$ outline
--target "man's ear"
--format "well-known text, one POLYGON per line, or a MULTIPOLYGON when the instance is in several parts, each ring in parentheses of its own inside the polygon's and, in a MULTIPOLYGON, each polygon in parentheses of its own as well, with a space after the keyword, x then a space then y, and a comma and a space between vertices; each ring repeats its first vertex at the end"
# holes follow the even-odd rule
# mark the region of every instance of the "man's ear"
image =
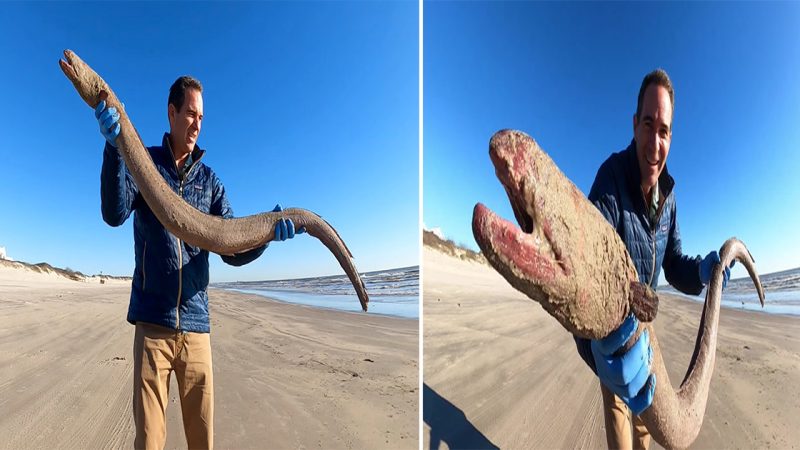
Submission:
POLYGON ((168 120, 171 128, 174 124, 175 116, 177 112, 175 106, 169 102, 168 107, 168 120))

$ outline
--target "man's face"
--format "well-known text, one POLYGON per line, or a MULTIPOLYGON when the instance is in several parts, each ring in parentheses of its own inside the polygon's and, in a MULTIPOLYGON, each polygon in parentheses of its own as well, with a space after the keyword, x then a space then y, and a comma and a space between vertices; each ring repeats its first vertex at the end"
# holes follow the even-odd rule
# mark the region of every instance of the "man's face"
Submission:
POLYGON ((172 141, 173 149, 179 155, 192 151, 197 141, 201 128, 203 117, 203 102, 202 95, 197 89, 187 89, 182 107, 180 111, 176 110, 175 106, 171 104, 168 107, 168 113, 170 124, 170 133, 172 141))
POLYGON ((641 186, 647 193, 655 185, 665 165, 669 151, 671 139, 672 108, 668 91, 660 85, 652 84, 647 87, 645 91, 639 116, 634 116, 634 136, 638 161, 641 175, 641 186))

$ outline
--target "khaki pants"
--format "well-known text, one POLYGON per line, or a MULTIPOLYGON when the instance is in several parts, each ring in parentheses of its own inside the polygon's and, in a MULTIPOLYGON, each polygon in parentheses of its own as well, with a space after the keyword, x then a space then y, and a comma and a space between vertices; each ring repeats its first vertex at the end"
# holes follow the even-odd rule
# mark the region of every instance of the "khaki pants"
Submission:
POLYGON ((631 422, 631 411, 624 402, 611 391, 601 384, 601 389, 603 400, 607 442, 609 449, 622 449, 620 450, 641 449, 646 450, 649 446, 651 437, 644 424, 639 416, 634 416, 631 422))
POLYGON ((213 381, 210 339, 209 333, 187 333, 151 324, 138 322, 135 327, 134 358, 133 409, 136 432, 134 447, 138 449, 163 449, 166 441, 166 412, 170 375, 174 371, 178 382, 185 435, 189 449, 211 449, 213 445, 213 381))

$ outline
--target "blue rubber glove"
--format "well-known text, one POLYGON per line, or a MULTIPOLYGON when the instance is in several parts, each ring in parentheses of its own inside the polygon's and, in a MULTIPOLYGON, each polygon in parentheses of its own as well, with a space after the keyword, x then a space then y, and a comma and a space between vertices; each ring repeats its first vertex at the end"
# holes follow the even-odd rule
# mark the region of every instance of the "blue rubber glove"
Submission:
MULTIPOLYGON (((306 232, 304 225, 297 230, 295 230, 295 225, 291 219, 285 219, 281 218, 276 224, 274 241, 284 241, 287 239, 291 239, 297 234, 301 234, 306 232)), ((273 210, 273 212, 278 212, 283 211, 279 203, 273 210)))
POLYGON ((650 368, 652 360, 652 348, 650 344, 648 331, 642 333, 636 343, 627 352, 620 356, 614 356, 615 352, 634 336, 639 323, 635 316, 631 315, 617 329, 605 338, 591 341, 591 347, 597 373, 602 383, 624 401, 635 415, 639 415, 652 404, 656 382, 655 375, 650 373, 650 368))
MULTIPOLYGON (((700 273, 700 280, 704 285, 708 285, 714 268, 716 265, 721 263, 721 261, 717 251, 712 251, 702 260, 699 267, 700 273)), ((730 269, 735 265, 735 259, 729 267, 725 267, 724 272, 722 286, 723 290, 724 290, 730 277, 730 269)))
POLYGON ((98 120, 101 133, 110 144, 116 148, 115 141, 120 132, 120 125, 118 123, 120 116, 115 107, 106 108, 106 103, 103 99, 97 106, 95 110, 95 116, 98 120))

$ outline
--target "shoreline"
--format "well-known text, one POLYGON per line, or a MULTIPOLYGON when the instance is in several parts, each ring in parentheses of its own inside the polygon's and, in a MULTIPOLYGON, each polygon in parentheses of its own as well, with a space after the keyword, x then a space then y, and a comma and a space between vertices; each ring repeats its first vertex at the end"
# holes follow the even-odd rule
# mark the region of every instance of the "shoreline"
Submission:
MULTIPOLYGON (((800 314, 800 305, 795 304, 793 299, 792 303, 776 302, 770 302, 770 291, 765 291, 765 304, 762 308, 760 303, 752 302, 745 302, 741 306, 733 300, 725 300, 725 295, 723 291, 723 299, 721 303, 721 311, 738 311, 748 313, 765 314, 769 316, 782 316, 797 319, 800 314), (792 312, 784 312, 772 310, 768 310, 768 308, 787 309, 792 312)), ((703 305, 705 300, 704 294, 700 296, 693 296, 676 291, 673 289, 660 289, 656 291, 657 295, 675 298, 695 304, 703 305)), ((757 294, 751 295, 757 300, 757 294)), ((800 302, 799 298, 796 302, 800 302)))
MULTIPOLYGON (((325 310, 344 312, 354 314, 366 314, 405 319, 418 321, 420 317, 414 317, 397 314, 392 314, 373 311, 375 305, 387 305, 388 307, 398 305, 403 306, 408 304, 400 302, 385 302, 375 301, 379 296, 370 296, 370 300, 367 312, 362 311, 358 302, 358 298, 354 295, 350 296, 347 300, 353 300, 348 304, 350 309, 341 308, 332 306, 325 306, 318 303, 305 303, 288 300, 283 300, 270 295, 271 293, 267 291, 251 289, 210 287, 209 292, 215 290, 239 293, 243 295, 253 295, 268 301, 312 308, 317 308, 325 310)), ((320 297, 313 294, 302 292, 287 291, 290 295, 301 297, 316 298, 320 297)), ((419 304, 417 300, 414 306, 418 308, 419 304)), ((325 298, 325 295, 320 296, 325 298)))

